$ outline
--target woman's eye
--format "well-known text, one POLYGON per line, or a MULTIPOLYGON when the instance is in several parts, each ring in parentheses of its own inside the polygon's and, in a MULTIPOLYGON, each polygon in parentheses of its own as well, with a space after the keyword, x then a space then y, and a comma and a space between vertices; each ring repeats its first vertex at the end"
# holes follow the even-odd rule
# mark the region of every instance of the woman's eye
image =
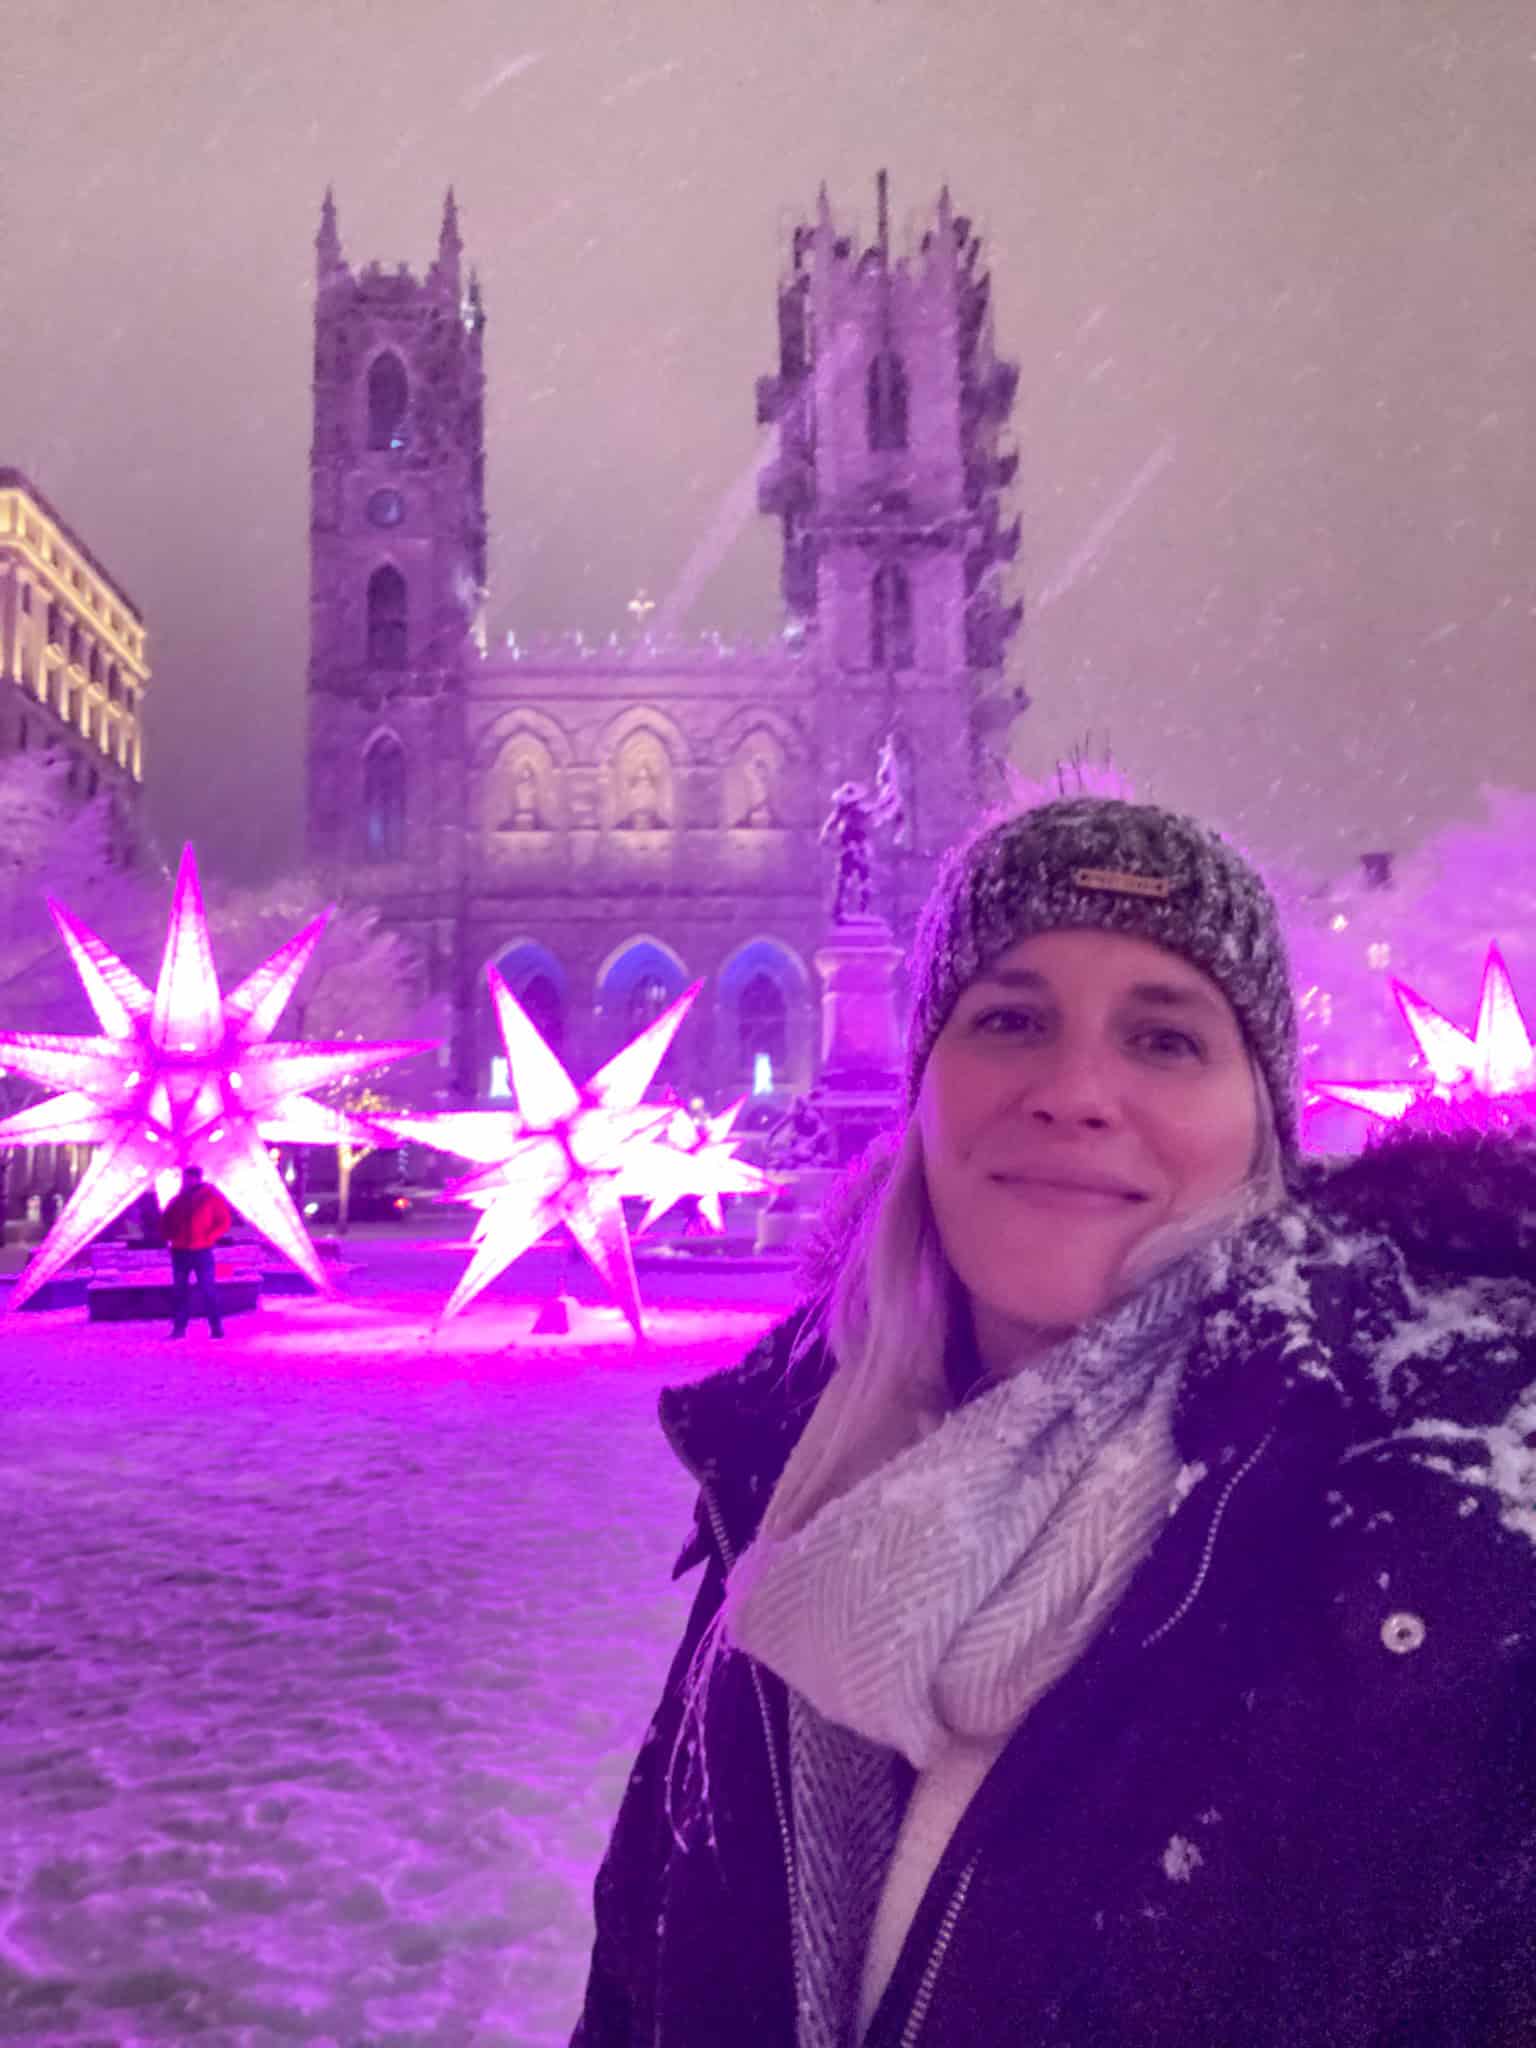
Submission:
POLYGON ((991 1035, 1033 1035, 1044 1028, 1043 1021, 1037 1012, 1009 1006, 989 1009, 976 1014, 971 1023, 972 1030, 991 1035))
POLYGON ((1135 1035, 1135 1043, 1156 1058, 1167 1060, 1198 1059, 1204 1057, 1204 1048, 1200 1041, 1190 1033, 1170 1027, 1148 1027, 1135 1035))

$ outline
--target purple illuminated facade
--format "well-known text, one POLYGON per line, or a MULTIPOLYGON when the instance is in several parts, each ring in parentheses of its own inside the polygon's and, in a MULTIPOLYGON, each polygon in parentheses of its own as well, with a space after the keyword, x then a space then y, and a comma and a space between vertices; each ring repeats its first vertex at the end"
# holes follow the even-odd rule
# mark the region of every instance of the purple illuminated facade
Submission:
POLYGON ((308 825, 313 856, 419 943, 435 987, 452 996, 455 1080, 462 1099, 493 1097, 508 1081, 483 974, 491 964, 575 1069, 592 1072, 699 978, 708 991, 681 1028, 673 1070, 715 1098, 753 1086, 800 1090, 816 1077, 816 994, 809 963, 825 931, 828 864, 815 839, 832 787, 871 774, 881 739, 893 732, 909 800, 910 844, 892 855, 878 906, 903 931, 925 891, 935 857, 991 795, 991 757, 1022 701, 1005 672, 1020 609, 1003 602, 999 579, 1019 540, 999 508, 1016 459, 1002 445, 1016 374, 995 356, 978 241, 945 197, 902 253, 894 253, 882 179, 875 236, 866 243, 840 229, 827 202, 794 234, 779 295, 779 368, 758 385, 757 501, 783 526, 784 635, 764 649, 676 638, 666 604, 622 646, 486 644, 485 320, 449 197, 436 258, 425 276, 347 265, 329 197, 317 243, 308 825))

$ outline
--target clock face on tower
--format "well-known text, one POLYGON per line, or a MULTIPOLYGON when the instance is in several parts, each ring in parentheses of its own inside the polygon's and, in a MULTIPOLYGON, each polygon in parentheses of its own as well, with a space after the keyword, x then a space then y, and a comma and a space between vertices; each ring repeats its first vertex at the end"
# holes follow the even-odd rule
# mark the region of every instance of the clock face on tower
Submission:
POLYGON ((366 511, 369 521, 377 527, 386 528, 399 524, 404 515, 404 500, 398 491, 391 489, 382 489, 372 493, 367 502, 366 511))

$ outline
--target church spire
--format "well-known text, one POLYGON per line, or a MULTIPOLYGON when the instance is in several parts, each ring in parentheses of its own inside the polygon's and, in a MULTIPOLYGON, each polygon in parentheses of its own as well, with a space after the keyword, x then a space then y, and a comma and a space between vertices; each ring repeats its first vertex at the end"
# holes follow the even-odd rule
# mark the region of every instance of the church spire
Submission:
POLYGON ((337 223, 337 217, 332 187, 328 184, 324 196, 319 227, 315 241, 318 280, 324 284, 345 267, 337 223))
POLYGON ((460 264, 463 246, 460 232, 455 194, 451 184, 446 193, 436 260, 433 272, 434 281, 447 288, 457 297, 460 289, 460 264))

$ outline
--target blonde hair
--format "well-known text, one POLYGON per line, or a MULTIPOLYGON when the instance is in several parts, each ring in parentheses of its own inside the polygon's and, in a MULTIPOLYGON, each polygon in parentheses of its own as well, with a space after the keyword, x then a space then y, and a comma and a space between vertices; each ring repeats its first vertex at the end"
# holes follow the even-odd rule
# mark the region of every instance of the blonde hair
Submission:
POLYGON ((880 1150, 841 1196, 839 1263, 801 1337, 806 1346, 824 1338, 837 1366, 770 1500, 762 1528, 769 1537, 789 1534, 852 1481, 854 1465, 870 1468, 909 1441, 948 1406, 943 1363, 951 1336, 953 1271, 943 1250, 927 1190, 920 1134, 914 1115, 908 1119, 895 1151, 880 1150))

